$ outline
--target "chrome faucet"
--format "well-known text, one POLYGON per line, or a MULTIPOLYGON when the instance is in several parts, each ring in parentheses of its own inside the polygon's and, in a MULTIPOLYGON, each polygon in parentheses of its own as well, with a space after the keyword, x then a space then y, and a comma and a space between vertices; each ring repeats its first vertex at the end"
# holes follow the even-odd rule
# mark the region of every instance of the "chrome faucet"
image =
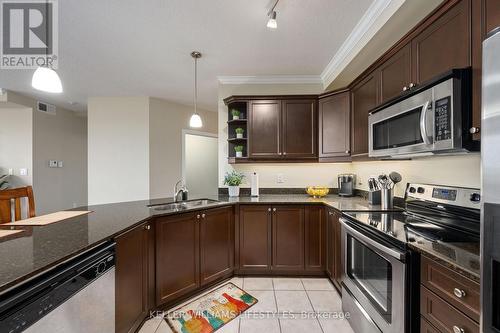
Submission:
POLYGON ((181 201, 183 200, 182 195, 183 194, 188 191, 183 181, 183 179, 182 179, 177 182, 176 183, 174 187, 174 202, 178 202, 179 200, 179 194, 181 194, 181 201), (179 189, 178 188, 179 185, 181 185, 179 189))

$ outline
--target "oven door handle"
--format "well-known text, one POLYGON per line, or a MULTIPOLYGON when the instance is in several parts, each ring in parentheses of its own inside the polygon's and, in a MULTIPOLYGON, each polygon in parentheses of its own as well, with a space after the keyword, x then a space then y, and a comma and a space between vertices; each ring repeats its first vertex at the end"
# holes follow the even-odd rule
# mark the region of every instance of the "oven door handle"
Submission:
POLYGON ((388 247, 370 238, 348 225, 346 220, 342 218, 338 219, 342 225, 348 233, 354 236, 365 243, 394 258, 400 261, 403 261, 405 254, 401 252, 396 249, 388 247))
POLYGON ((423 105, 420 118, 420 129, 421 135, 425 144, 429 145, 433 144, 427 133, 426 118, 427 120, 427 110, 431 102, 429 101, 428 101, 423 105))

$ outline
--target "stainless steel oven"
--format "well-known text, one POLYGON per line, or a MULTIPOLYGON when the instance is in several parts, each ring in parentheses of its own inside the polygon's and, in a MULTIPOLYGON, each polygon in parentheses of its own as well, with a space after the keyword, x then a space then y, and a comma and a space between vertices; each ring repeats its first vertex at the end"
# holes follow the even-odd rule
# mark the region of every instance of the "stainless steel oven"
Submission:
POLYGON ((354 224, 341 217, 342 231, 342 245, 344 272, 343 279, 343 310, 350 313, 351 318, 350 323, 355 332, 394 333, 406 332, 406 291, 407 281, 406 252, 382 240, 369 236, 356 228, 354 224))
POLYGON ((472 127, 471 97, 470 69, 456 69, 412 91, 404 96, 399 97, 380 106, 371 112, 369 116, 369 156, 375 157, 398 158, 412 157, 448 153, 462 153, 479 149, 478 144, 472 141, 472 133, 478 130, 472 127))

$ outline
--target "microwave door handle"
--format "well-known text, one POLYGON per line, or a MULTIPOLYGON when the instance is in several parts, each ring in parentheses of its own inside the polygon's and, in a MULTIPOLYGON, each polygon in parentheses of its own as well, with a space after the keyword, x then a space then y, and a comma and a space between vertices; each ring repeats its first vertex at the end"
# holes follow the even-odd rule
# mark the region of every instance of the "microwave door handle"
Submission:
POLYGON ((339 220, 342 225, 349 234, 356 237, 357 239, 361 240, 367 244, 380 251, 400 261, 402 261, 404 257, 404 254, 397 250, 383 245, 380 243, 370 238, 358 231, 353 228, 347 224, 345 219, 341 218, 339 220))
POLYGON ((433 144, 432 143, 427 133, 426 118, 427 120, 427 110, 431 102, 429 101, 428 101, 423 105, 420 118, 420 129, 421 135, 425 144, 429 145, 433 144))

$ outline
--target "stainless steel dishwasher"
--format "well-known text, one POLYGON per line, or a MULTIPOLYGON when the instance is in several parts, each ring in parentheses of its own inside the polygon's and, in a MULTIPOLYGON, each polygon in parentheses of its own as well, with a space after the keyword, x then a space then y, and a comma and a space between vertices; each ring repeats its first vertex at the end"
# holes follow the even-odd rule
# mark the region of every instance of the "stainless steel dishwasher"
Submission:
POLYGON ((47 271, 30 280, 12 288, 0 295, 0 332, 59 333, 114 333, 115 326, 115 243, 107 243, 84 253, 69 261, 47 271))

